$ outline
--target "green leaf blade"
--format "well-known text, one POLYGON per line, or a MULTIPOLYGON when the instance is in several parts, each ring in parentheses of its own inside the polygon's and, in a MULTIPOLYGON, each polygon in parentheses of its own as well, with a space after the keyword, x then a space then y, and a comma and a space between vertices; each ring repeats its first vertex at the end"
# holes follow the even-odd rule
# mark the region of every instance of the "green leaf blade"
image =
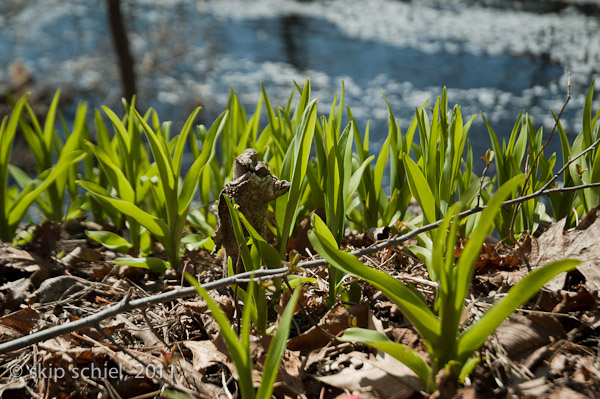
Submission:
POLYGON ((76 183, 96 196, 107 202, 119 211, 130 217, 134 218, 162 243, 165 244, 170 237, 170 230, 164 221, 144 211, 132 203, 121 199, 112 197, 101 187, 94 183, 85 181, 77 180, 76 183))
POLYGON ((282 315, 274 337, 270 344, 266 359, 264 363, 262 378, 256 397, 259 399, 270 399, 273 391, 273 387, 276 379, 281 359, 286 349, 292 319, 298 298, 301 290, 298 286, 294 291, 291 298, 286 307, 282 315))
POLYGON ((392 301, 398 306, 403 313, 413 324, 424 339, 433 346, 437 345, 440 339, 440 328, 439 321, 422 300, 415 293, 388 274, 366 266, 353 255, 340 251, 333 236, 325 224, 318 216, 314 215, 313 220, 314 230, 308 233, 310 242, 320 255, 324 257, 331 265, 344 272, 361 278, 379 289, 392 301))
POLYGON ((532 271, 518 283, 510 289, 507 295, 493 306, 487 310, 481 318, 475 323, 470 326, 460 337, 458 343, 457 353, 459 361, 463 362, 467 360, 475 350, 479 349, 487 339, 506 318, 510 316, 513 312, 530 298, 546 283, 560 273, 574 269, 580 262, 579 260, 567 259, 553 262, 532 271))
MULTIPOLYGON (((64 173, 66 169, 74 163, 82 159, 86 155, 81 151, 74 151, 60 158, 61 159, 51 171, 38 186, 30 190, 26 189, 16 198, 9 210, 8 217, 8 223, 10 230, 14 232, 18 224, 23 217, 29 207, 45 189, 64 173)), ((32 186, 38 184, 38 178, 30 183, 32 186)))
POLYGON ((114 263, 134 267, 148 269, 160 274, 164 274, 166 270, 170 268, 170 266, 168 263, 161 259, 153 257, 133 258, 117 258, 113 261, 114 263))
POLYGON ((417 165, 408 155, 404 155, 403 158, 404 163, 407 173, 407 178, 410 188, 412 194, 421 206, 426 223, 432 223, 436 221, 436 201, 432 191, 425 177, 417 165))
POLYGON ((127 253, 130 248, 132 248, 132 244, 117 234, 107 231, 90 231, 86 230, 85 232, 86 236, 102 245, 107 248, 118 252, 127 253))
POLYGON ((197 291, 202 297, 206 301, 207 305, 220 328, 221 333, 231 357, 235 365, 239 375, 240 389, 243 398, 251 399, 255 397, 255 393, 252 383, 252 361, 250 357, 250 351, 249 347, 244 348, 233 330, 232 326, 227 317, 216 302, 210 296, 207 290, 199 284, 197 280, 185 271, 185 276, 188 282, 195 287, 197 291))

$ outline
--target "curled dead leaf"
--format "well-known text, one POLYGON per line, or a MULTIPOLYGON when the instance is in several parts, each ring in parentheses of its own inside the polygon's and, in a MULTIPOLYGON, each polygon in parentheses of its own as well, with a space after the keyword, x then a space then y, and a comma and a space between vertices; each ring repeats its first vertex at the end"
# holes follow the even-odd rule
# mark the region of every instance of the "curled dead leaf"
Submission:
POLYGON ((0 318, 0 324, 5 326, 10 327, 18 331, 23 335, 27 335, 31 330, 35 326, 39 319, 39 313, 30 307, 28 307, 23 309, 9 314, 0 318))
POLYGON ((330 363, 329 370, 337 372, 330 375, 312 375, 317 380, 343 390, 354 392, 360 392, 368 390, 377 397, 386 398, 410 398, 414 393, 423 389, 422 383, 407 366, 387 354, 379 355, 373 357, 363 352, 352 352, 330 363))
MULTIPOLYGON (((553 261, 568 258, 574 258, 582 261, 581 265, 576 268, 585 278, 585 286, 591 293, 600 291, 600 217, 600 208, 594 208, 575 228, 564 231, 566 218, 555 223, 538 238, 532 238, 532 248, 528 257, 531 267, 539 267, 553 261)), ((561 290, 565 285, 566 275, 564 272, 545 285, 546 290, 561 290)))
POLYGON ((354 320, 353 326, 367 328, 368 326, 369 308, 367 304, 360 304, 350 307, 349 309, 339 306, 330 310, 322 319, 319 323, 319 327, 315 326, 288 341, 288 349, 295 351, 299 351, 305 354, 325 345, 332 339, 324 330, 330 334, 335 335, 350 327, 350 320, 354 320))
POLYGON ((500 325, 496 331, 496 336, 498 340, 505 348, 508 356, 513 359, 536 348, 565 337, 566 334, 562 325, 557 319, 548 314, 530 314, 526 316, 515 314, 500 325))

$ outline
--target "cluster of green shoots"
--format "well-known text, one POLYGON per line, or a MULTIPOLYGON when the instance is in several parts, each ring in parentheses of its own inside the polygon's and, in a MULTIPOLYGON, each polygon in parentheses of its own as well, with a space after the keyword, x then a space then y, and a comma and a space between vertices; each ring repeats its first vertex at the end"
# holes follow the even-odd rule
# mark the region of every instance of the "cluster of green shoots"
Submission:
MULTIPOLYGON (((334 100, 328 116, 319 114, 308 83, 297 86, 284 107, 273 107, 263 86, 262 97, 249 117, 232 90, 226 109, 209 128, 195 124, 198 108, 192 113, 178 134, 173 135, 170 122, 162 122, 153 108, 141 114, 132 103, 125 103, 122 116, 104 106, 89 118, 85 104, 78 107, 72 128, 63 120, 59 130, 56 120, 59 91, 55 95, 42 126, 24 97, 13 102, 12 112, 0 125, 0 240, 17 243, 28 240, 28 230, 19 229, 31 216, 34 204, 44 219, 57 222, 84 216, 110 229, 87 232, 89 238, 125 255, 114 262, 161 271, 179 266, 186 248, 215 248, 211 239, 217 224, 214 201, 231 177, 234 158, 250 147, 256 149, 274 175, 291 183, 289 191, 271 203, 269 228, 276 239, 274 247, 254 228, 231 202, 227 200, 244 270, 281 267, 282 262, 299 263, 287 245, 300 221, 312 215, 309 239, 316 252, 329 262, 329 292, 327 306, 334 306, 340 297, 361 299, 355 285, 346 284, 350 275, 374 285, 395 303, 421 336, 429 353, 428 359, 375 331, 349 328, 339 340, 365 343, 384 351, 408 365, 422 381, 425 391, 435 391, 435 375, 444 368, 462 381, 477 364, 476 352, 498 325, 556 275, 576 267, 577 261, 563 260, 535 269, 477 321, 464 330, 459 323, 478 254, 485 237, 495 231, 504 240, 535 233, 543 220, 566 218, 567 228, 600 203, 600 188, 589 184, 600 181, 599 112, 592 116, 592 83, 583 112, 583 128, 571 145, 557 115, 555 116, 564 167, 555 172, 556 154, 546 155, 543 128, 536 128, 527 113, 519 115, 507 142, 501 143, 484 116, 492 147, 483 158, 487 165, 495 162, 495 176, 476 175, 468 132, 477 115, 464 120, 459 105, 449 110, 445 88, 431 109, 421 105, 404 134, 388 105, 388 135, 375 156, 370 154, 369 125, 361 133, 350 109, 344 106, 344 94, 334 100), (341 247, 346 228, 363 231, 387 225, 394 235, 434 223, 438 226, 416 235, 417 245, 407 246, 426 266, 430 278, 438 287, 433 310, 419 293, 382 272, 368 266, 341 247), (34 178, 10 163, 13 141, 19 131, 34 154, 37 172, 34 178), (585 186, 581 189, 550 195, 551 213, 537 196, 511 205, 504 202, 549 188, 561 174, 564 187, 585 186), (458 260, 453 254, 458 236, 468 240, 458 260), (409 212, 414 197, 423 212, 409 212), (460 211, 479 210, 466 217, 459 217, 460 211), (313 213, 319 209, 325 221, 313 213), (164 252, 158 251, 155 242, 160 243, 164 252)), ((288 335, 298 290, 281 316, 263 372, 264 379, 257 393, 252 386, 252 363, 247 346, 252 323, 258 333, 274 333, 267 317, 283 290, 311 283, 312 279, 290 276, 285 287, 280 280, 236 289, 245 306, 239 339, 231 330, 231 324, 200 287, 219 325, 238 371, 243 397, 269 397, 288 335)))

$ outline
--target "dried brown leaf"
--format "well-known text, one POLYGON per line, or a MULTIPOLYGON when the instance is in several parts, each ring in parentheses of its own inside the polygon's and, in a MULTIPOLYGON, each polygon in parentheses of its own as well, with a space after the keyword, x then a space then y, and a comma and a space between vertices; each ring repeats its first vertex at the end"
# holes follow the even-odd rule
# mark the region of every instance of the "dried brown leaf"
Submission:
POLYGON ((282 359, 276 381, 274 385, 274 394, 278 397, 284 397, 284 395, 297 398, 302 397, 305 391, 305 387, 302 380, 302 376, 301 372, 303 364, 300 353, 286 350, 282 359))
POLYGON ((312 376, 318 380, 337 388, 353 392, 360 392, 366 389, 372 389, 379 397, 388 398, 394 397, 398 399, 411 397, 417 391, 422 389, 421 382, 408 367, 388 355, 372 357, 362 352, 353 352, 331 364, 331 370, 340 371, 335 374, 324 376, 312 376))
POLYGON ((325 330, 330 334, 335 335, 351 326, 367 328, 368 326, 369 308, 367 304, 355 305, 348 309, 340 306, 334 308, 327 313, 319 323, 319 327, 314 326, 305 332, 295 337, 291 338, 288 342, 288 349, 295 351, 300 351, 304 354, 316 349, 320 348, 328 343, 332 338, 321 330, 325 330), (350 323, 353 319, 356 323, 350 323))
POLYGON ((575 292, 571 292, 563 290, 559 291, 562 295, 562 299, 560 303, 556 305, 552 311, 558 313, 565 313, 575 311, 580 311, 593 310, 596 306, 596 300, 588 291, 585 287, 581 287, 575 292))
POLYGON ((73 293, 83 289, 85 280, 67 275, 63 275, 61 276, 55 277, 45 280, 35 292, 29 297, 28 301, 29 305, 35 302, 44 303, 48 303, 57 301, 61 299, 67 291, 73 293))
POLYGON ((230 371, 237 377, 237 371, 230 362, 228 356, 222 352, 210 341, 205 340, 203 341, 184 341, 182 344, 192 352, 193 368, 197 371, 203 374, 205 373, 207 368, 215 363, 220 363, 227 366, 230 371))
POLYGON ((548 399, 588 399, 589 397, 580 393, 576 392, 569 388, 565 387, 558 387, 549 395, 548 399))
POLYGON ((39 313, 31 308, 28 307, 21 310, 12 313, 7 315, 0 318, 0 324, 10 327, 18 331, 23 335, 27 335, 36 324, 39 319, 39 313))
POLYGON ((498 340, 505 348, 509 357, 514 360, 517 357, 531 350, 565 337, 566 334, 560 322, 550 315, 545 314, 541 315, 535 314, 531 314, 526 316, 515 314, 500 325, 496 331, 496 335, 498 340))
POLYGON ((6 296, 4 300, 0 305, 0 309, 17 309, 21 304, 25 303, 26 299, 30 296, 34 288, 33 284, 30 278, 23 278, 12 281, 10 281, 0 287, 0 291, 6 291, 6 296))
MULTIPOLYGON (((582 261, 581 265, 576 269, 584 275, 586 288, 591 292, 600 292, 600 247, 599 243, 600 231, 600 209, 596 208, 590 212, 586 218, 581 221, 578 227, 564 231, 565 219, 556 222, 538 238, 532 238, 532 249, 529 255, 529 262, 532 267, 542 266, 552 261, 568 258, 575 258, 582 261)), ((566 274, 563 273, 544 286, 549 290, 561 290, 565 284, 566 274)))
POLYGON ((97 261, 102 258, 102 253, 97 250, 90 248, 81 247, 77 247, 72 251, 60 260, 65 264, 71 266, 75 266, 81 263, 86 264, 92 263, 97 261))

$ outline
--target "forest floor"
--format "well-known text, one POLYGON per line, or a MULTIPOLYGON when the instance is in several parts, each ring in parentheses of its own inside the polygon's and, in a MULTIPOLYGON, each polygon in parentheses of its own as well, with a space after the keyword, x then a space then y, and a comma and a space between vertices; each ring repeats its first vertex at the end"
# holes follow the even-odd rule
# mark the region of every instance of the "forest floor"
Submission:
MULTIPOLYGON (((463 385, 440 390, 439 397, 486 398, 600 398, 600 311, 598 305, 600 285, 600 210, 595 210, 572 229, 564 231, 561 221, 550 226, 542 234, 522 242, 519 250, 484 243, 463 316, 463 326, 468 326, 532 268, 566 256, 583 260, 578 270, 552 280, 524 306, 503 323, 479 352, 481 361, 463 385)), ((30 345, 20 350, 0 354, 0 398, 103 398, 164 397, 164 387, 198 397, 239 398, 235 369, 219 333, 219 328, 199 296, 191 296, 120 314, 101 322, 102 331, 87 328, 30 345)), ((161 276, 147 270, 113 264, 116 254, 87 239, 83 230, 95 228, 91 223, 75 222, 62 226, 46 223, 37 227, 32 241, 21 249, 0 242, 0 342, 6 342, 35 332, 83 318, 119 303, 128 292, 132 299, 146 297, 177 288, 182 283, 181 270, 161 276)), ((362 291, 360 303, 340 303, 327 310, 327 267, 320 266, 304 272, 317 282, 304 285, 273 394, 278 398, 426 398, 422 384, 408 368, 389 356, 360 344, 342 343, 334 339, 350 324, 378 330, 428 357, 422 341, 394 304, 369 284, 358 282, 362 291)), ((366 265, 383 270, 406 284, 413 284, 431 304, 435 296, 436 284, 429 281, 425 268, 406 249, 396 247, 360 258, 366 265)), ((223 278, 222 259, 203 250, 186 253, 182 264, 203 283, 223 278)), ((258 382, 269 341, 266 337, 253 334, 250 345, 255 364, 255 377, 258 382)), ((236 311, 231 286, 210 292, 235 325, 236 311)), ((345 245, 358 248, 373 244, 368 235, 348 232, 345 245)), ((273 322, 282 303, 270 313, 273 322)), ((296 243, 302 244, 303 237, 297 236, 296 243)))

